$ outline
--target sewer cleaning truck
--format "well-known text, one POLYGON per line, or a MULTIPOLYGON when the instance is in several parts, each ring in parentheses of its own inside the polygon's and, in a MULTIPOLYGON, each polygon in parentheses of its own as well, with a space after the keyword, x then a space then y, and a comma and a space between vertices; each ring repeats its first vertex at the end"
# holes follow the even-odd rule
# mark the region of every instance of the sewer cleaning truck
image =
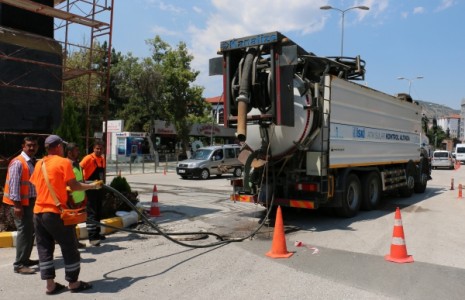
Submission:
POLYGON ((279 32, 270 32, 221 42, 218 57, 210 59, 210 75, 223 75, 224 126, 236 129, 236 136, 242 146, 239 158, 244 165, 244 171, 241 177, 232 179, 233 191, 230 199, 237 201, 260 203, 268 207, 278 206, 314 209, 329 207, 342 217, 353 217, 361 208, 367 210, 375 209, 384 193, 390 192, 405 197, 424 192, 430 177, 429 159, 424 150, 425 136, 422 132, 422 109, 408 94, 390 95, 354 82, 365 80, 365 61, 358 57, 321 57, 307 51, 279 32))

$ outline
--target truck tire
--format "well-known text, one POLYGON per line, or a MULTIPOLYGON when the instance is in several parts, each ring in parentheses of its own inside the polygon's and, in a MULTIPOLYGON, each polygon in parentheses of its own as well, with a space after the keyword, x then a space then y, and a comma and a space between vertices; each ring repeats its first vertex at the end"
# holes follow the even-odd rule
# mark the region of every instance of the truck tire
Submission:
POLYGON ((343 197, 341 207, 336 208, 335 211, 338 216, 348 218, 355 216, 358 212, 360 208, 362 200, 362 193, 361 184, 359 179, 357 175, 351 172, 347 177, 344 189, 343 197))
POLYGON ((376 209, 379 204, 381 198, 382 192, 381 180, 378 172, 373 172, 368 173, 363 176, 361 180, 362 184, 362 194, 363 196, 361 206, 363 210, 371 210, 376 209))
POLYGON ((419 174, 418 179, 419 180, 415 181, 414 190, 415 193, 424 193, 426 189, 429 172, 429 165, 427 159, 427 158, 422 157, 419 164, 419 174))
POLYGON ((409 161, 406 168, 406 174, 407 186, 401 187, 399 190, 400 196, 406 198, 407 198, 413 195, 415 184, 415 169, 414 165, 412 161, 409 161))

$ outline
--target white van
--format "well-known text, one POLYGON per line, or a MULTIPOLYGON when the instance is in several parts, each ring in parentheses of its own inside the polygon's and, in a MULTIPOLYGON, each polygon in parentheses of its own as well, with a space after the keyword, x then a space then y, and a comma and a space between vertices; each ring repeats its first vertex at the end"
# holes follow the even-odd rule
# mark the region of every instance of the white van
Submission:
POLYGON ((432 168, 435 169, 442 167, 450 169, 454 169, 455 164, 455 160, 452 156, 451 152, 446 150, 437 150, 435 151, 434 151, 431 163, 432 168))
POLYGON ((461 163, 465 161, 465 144, 458 144, 456 145, 455 154, 455 159, 461 163))
POLYGON ((179 162, 176 168, 176 173, 184 179, 188 178, 197 177, 204 179, 208 179, 212 175, 221 176, 222 174, 229 173, 237 177, 242 176, 243 164, 238 159, 240 149, 240 145, 224 145, 220 146, 203 147, 196 150, 190 159, 187 159, 179 162))

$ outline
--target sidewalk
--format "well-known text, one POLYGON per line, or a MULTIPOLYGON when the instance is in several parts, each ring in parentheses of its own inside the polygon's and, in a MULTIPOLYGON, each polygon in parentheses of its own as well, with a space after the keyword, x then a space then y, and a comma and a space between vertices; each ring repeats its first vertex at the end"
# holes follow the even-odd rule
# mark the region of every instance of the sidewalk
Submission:
POLYGON ((106 173, 107 176, 115 176, 121 173, 122 175, 135 174, 140 174, 161 173, 168 172, 166 173, 176 172, 176 166, 178 162, 176 161, 171 161, 167 162, 161 162, 157 164, 154 162, 127 163, 108 163, 106 173))

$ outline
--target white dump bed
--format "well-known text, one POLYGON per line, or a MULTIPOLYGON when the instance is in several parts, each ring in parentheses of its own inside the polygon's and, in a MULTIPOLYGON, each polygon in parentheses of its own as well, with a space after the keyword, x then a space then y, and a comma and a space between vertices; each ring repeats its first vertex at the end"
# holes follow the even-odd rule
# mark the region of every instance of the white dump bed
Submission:
POLYGON ((351 166, 363 166, 406 162, 410 160, 418 161, 420 157, 421 130, 421 107, 417 104, 402 100, 361 85, 340 79, 334 76, 326 76, 325 98, 330 100, 326 101, 326 110, 330 105, 330 129, 329 160, 330 168, 339 168, 351 166))

